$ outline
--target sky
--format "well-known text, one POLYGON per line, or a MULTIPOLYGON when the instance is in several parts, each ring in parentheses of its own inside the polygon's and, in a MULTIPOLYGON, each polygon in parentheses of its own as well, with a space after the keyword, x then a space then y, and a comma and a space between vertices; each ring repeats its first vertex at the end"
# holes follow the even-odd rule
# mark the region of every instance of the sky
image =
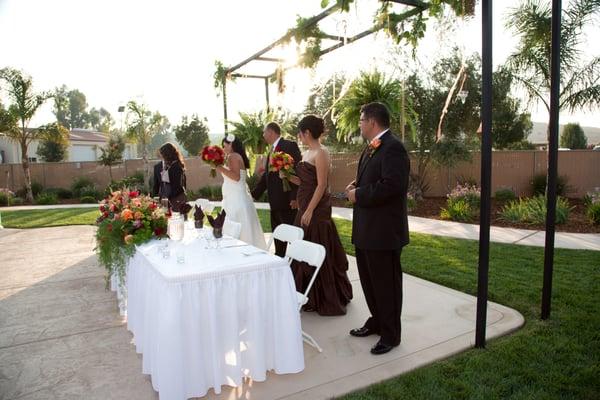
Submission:
MULTIPOLYGON (((76 88, 86 95, 89 106, 109 110, 119 126, 122 116, 116 109, 130 100, 141 102, 167 116, 172 124, 179 123, 182 116, 196 114, 207 119, 212 133, 223 132, 223 103, 213 86, 214 60, 220 60, 229 67, 240 62, 280 37, 290 28, 294 27, 297 15, 308 17, 321 12, 320 0, 231 0, 227 2, 172 0, 168 1, 142 0, 0 0, 0 66, 21 69, 33 77, 35 90, 51 90, 63 84, 72 89, 76 88)), ((313 85, 336 72, 352 77, 362 70, 380 69, 390 71, 389 40, 382 32, 363 39, 323 57, 315 70, 295 69, 285 75, 286 91, 282 96, 278 94, 275 85, 271 85, 271 104, 287 108, 294 112, 301 112, 313 85)), ((417 61, 410 60, 408 51, 398 62, 427 68, 430 61, 448 50, 452 43, 468 53, 481 50, 481 30, 478 7, 476 16, 453 31, 428 29, 428 34, 420 44, 417 61)), ((237 113, 257 111, 265 107, 264 81, 239 79, 228 85, 228 111, 230 119, 236 119, 237 113)), ((356 1, 349 14, 337 14, 327 20, 326 32, 333 34, 354 34, 370 26, 378 2, 374 0, 356 1)), ((507 10, 519 3, 514 0, 494 1, 494 65, 501 64, 513 49, 516 39, 503 26, 507 10)), ((600 127, 600 113, 581 112, 574 115, 561 113, 560 122, 578 122, 582 125, 600 127)), ((31 126, 53 121, 52 103, 48 102, 34 117, 31 126)), ((248 73, 272 72, 274 67, 265 63, 255 63, 242 71, 248 73)), ((587 55, 600 55, 600 41, 589 40, 586 46, 587 55)), ((533 121, 547 121, 545 108, 530 108, 533 121)), ((600 27, 595 26, 586 32, 589 37, 600 37, 600 27)), ((295 51, 293 47, 276 50, 293 59, 295 51)))

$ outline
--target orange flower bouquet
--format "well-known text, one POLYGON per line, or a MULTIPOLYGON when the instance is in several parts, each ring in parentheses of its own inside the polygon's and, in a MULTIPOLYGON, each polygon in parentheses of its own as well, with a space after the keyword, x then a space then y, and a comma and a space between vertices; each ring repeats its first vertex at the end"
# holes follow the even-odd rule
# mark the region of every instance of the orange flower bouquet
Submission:
POLYGON ((201 153, 201 157, 203 161, 211 166, 210 176, 214 178, 216 175, 216 167, 224 164, 225 160, 225 154, 223 149, 218 146, 215 145, 211 146, 206 146, 202 149, 201 153))
POLYGON ((295 174, 294 164, 294 160, 292 156, 284 152, 274 152, 271 156, 270 166, 269 170, 272 172, 279 172, 282 180, 283 186, 283 190, 287 192, 291 190, 291 187, 289 182, 289 178, 295 174))
POLYGON ((135 246, 146 242, 154 238, 166 237, 167 229, 167 219, 164 213, 151 197, 142 195, 137 191, 131 191, 124 189, 112 193, 99 204, 100 215, 96 222, 98 228, 96 234, 96 250, 100 264, 104 266, 107 272, 107 285, 111 275, 116 274, 121 283, 125 275, 126 262, 135 252, 135 246))

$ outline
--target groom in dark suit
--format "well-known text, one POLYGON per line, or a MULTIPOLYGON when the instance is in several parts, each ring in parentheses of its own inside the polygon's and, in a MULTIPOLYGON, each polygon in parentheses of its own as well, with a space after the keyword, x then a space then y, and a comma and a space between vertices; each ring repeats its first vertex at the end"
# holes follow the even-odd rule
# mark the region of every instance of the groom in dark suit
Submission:
MULTIPOLYGON (((251 194, 256 201, 267 189, 270 208, 271 226, 272 230, 282 223, 293 225, 296 217, 297 209, 296 198, 297 186, 290 182, 291 191, 285 192, 283 189, 283 183, 277 172, 269 172, 269 164, 272 153, 280 151, 291 155, 294 160, 294 166, 301 160, 301 154, 297 143, 282 138, 280 126, 275 122, 270 122, 265 127, 263 131, 263 137, 270 146, 268 155, 265 164, 265 170, 251 194)), ((281 257, 285 256, 287 246, 285 242, 275 240, 276 254, 281 257)))
POLYGON ((403 145, 389 129, 390 117, 386 106, 380 103, 368 103, 361 108, 360 123, 361 134, 369 143, 360 158, 356 179, 345 188, 348 198, 354 205, 353 213, 352 242, 355 247, 357 263, 361 284, 371 316, 367 320, 361 328, 351 329, 350 335, 360 337, 376 334, 382 337, 370 351, 374 354, 385 354, 401 342, 402 272, 400 259, 402 249, 409 241, 407 210, 407 195, 410 166, 409 157, 403 145))

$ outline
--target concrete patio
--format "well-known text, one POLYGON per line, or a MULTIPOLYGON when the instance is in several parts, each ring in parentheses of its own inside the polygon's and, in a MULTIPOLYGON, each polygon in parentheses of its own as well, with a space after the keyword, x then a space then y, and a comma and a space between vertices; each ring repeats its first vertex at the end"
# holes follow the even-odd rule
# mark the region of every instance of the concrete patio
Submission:
MULTIPOLYGON (((132 337, 119 317, 114 293, 104 289, 103 269, 99 267, 93 252, 93 226, 72 226, 27 230, 0 229, 0 245, 2 256, 0 274, 0 399, 157 399, 149 378, 141 373, 141 355, 136 354, 131 341, 132 337)), ((350 257, 351 267, 350 275, 355 296, 344 317, 322 317, 311 313, 302 315, 303 328, 317 339, 323 348, 323 354, 305 344, 306 369, 301 373, 293 375, 270 375, 265 382, 247 382, 242 388, 223 387, 221 395, 217 397, 211 389, 206 399, 323 399, 341 395, 389 378, 472 347, 474 340, 475 298, 465 294, 404 274, 403 342, 398 348, 383 356, 373 356, 368 352, 378 337, 356 338, 347 335, 350 329, 361 325, 368 313, 359 283, 354 259, 350 257)), ((518 312, 498 304, 489 303, 488 322, 488 338, 494 338, 517 329, 525 322, 518 312)))

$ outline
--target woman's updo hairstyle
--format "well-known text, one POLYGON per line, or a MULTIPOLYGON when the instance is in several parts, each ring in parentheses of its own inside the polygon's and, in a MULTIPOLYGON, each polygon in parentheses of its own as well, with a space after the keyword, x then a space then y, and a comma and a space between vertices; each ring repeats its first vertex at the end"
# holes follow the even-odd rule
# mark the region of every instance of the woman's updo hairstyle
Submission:
POLYGON ((298 125, 298 129, 303 132, 309 130, 311 135, 314 139, 318 139, 322 135, 324 131, 324 120, 321 118, 314 115, 307 115, 301 119, 298 125))

